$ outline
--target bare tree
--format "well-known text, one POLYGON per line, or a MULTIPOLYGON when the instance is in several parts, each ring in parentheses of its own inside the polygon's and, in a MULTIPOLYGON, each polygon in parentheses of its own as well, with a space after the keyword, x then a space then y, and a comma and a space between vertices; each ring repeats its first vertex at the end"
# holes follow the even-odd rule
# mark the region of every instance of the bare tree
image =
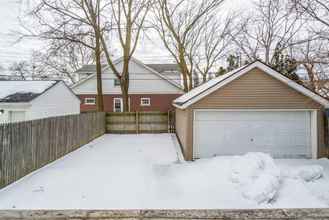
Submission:
POLYGON ((94 59, 96 63, 97 93, 97 111, 104 111, 101 72, 101 55, 102 51, 101 40, 101 36, 107 27, 107 23, 102 20, 102 11, 106 5, 100 0, 40 0, 40 2, 33 11, 32 14, 39 25, 34 31, 30 31, 30 29, 26 28, 29 32, 29 35, 36 36, 42 39, 47 40, 55 41, 60 45, 68 47, 71 45, 81 45, 93 51, 94 59))
POLYGON ((112 70, 114 74, 120 81, 122 97, 123 97, 123 110, 128 112, 129 108, 129 64, 136 49, 137 48, 140 36, 143 30, 146 17, 152 5, 152 0, 108 0, 111 7, 110 13, 112 14, 112 22, 114 27, 115 33, 120 43, 121 54, 123 58, 123 62, 122 69, 118 69, 118 68, 115 64, 108 47, 104 35, 101 35, 101 41, 104 51, 107 62, 109 66, 112 70))
POLYGON ((201 75, 203 83, 218 74, 220 66, 220 63, 226 55, 225 53, 227 48, 232 41, 231 35, 233 31, 233 21, 232 17, 227 17, 226 19, 218 18, 214 16, 209 16, 209 18, 205 20, 197 34, 193 35, 197 38, 193 45, 196 49, 195 52, 188 53, 188 56, 193 56, 189 59, 192 59, 192 66, 194 63, 197 73, 201 75), (201 36, 199 38, 199 32, 201 36))
POLYGON ((289 2, 296 12, 307 24, 307 33, 309 37, 298 47, 293 48, 299 64, 305 69, 308 77, 307 86, 314 91, 320 92, 328 97, 329 92, 328 81, 328 74, 329 50, 328 46, 329 36, 328 38, 329 30, 329 0, 290 0, 289 2))
POLYGON ((51 42, 51 44, 47 46, 47 50, 45 52, 41 51, 36 51, 32 54, 32 58, 33 76, 42 79, 46 78, 53 79, 61 79, 65 81, 69 84, 73 84, 77 82, 78 78, 75 72, 85 64, 90 64, 94 63, 94 58, 93 54, 91 50, 85 47, 80 44, 67 44, 69 45, 62 44, 56 40, 51 42))
POLYGON ((18 77, 22 80, 32 79, 32 76, 30 66, 28 62, 24 61, 18 61, 20 62, 15 62, 10 65, 9 67, 9 71, 11 76, 18 77))
POLYGON ((294 55, 296 62, 300 68, 304 69, 307 76, 307 80, 304 84, 312 90, 317 92, 321 92, 321 94, 329 95, 328 76, 329 67, 328 69, 329 60, 328 49, 329 51, 328 42, 320 38, 317 39, 311 38, 310 39, 299 45, 292 48, 291 50, 294 55))
POLYGON ((266 63, 270 65, 274 64, 275 60, 274 53, 280 53, 288 49, 291 45, 298 44, 299 40, 295 39, 303 26, 303 22, 287 4, 287 2, 283 0, 259 0, 256 4, 252 15, 242 18, 238 34, 232 36, 237 47, 248 61, 252 61, 256 59, 261 59, 266 63))
POLYGON ((204 24, 204 20, 210 17, 213 12, 220 7, 225 0, 206 0, 196 1, 182 0, 178 1, 164 0, 157 0, 158 3, 154 10, 156 19, 155 27, 164 45, 179 66, 182 76, 184 89, 186 92, 193 88, 194 62, 194 58, 196 55, 196 48, 198 43, 198 39, 202 34, 202 24, 204 24))
POLYGON ((317 35, 321 36, 322 38, 329 39, 328 35, 329 33, 329 0, 290 0, 294 7, 298 13, 299 16, 302 16, 307 20, 313 24, 316 24, 311 26, 312 30, 317 33, 317 35))
POLYGON ((124 106, 123 107, 124 111, 128 111, 129 71, 129 63, 138 45, 138 40, 143 29, 143 25, 152 2, 151 0, 55 0, 40 0, 41 2, 36 8, 33 13, 41 25, 44 31, 37 34, 40 38, 59 42, 59 44, 69 48, 71 44, 77 45, 81 45, 93 51, 96 64, 97 88, 97 105, 99 111, 103 111, 104 107, 103 108, 101 69, 101 56, 104 55, 109 66, 113 71, 116 77, 120 79, 120 83, 123 99, 124 106), (111 54, 111 50, 105 36, 111 33, 116 32, 122 50, 123 62, 123 69, 117 69, 111 54))

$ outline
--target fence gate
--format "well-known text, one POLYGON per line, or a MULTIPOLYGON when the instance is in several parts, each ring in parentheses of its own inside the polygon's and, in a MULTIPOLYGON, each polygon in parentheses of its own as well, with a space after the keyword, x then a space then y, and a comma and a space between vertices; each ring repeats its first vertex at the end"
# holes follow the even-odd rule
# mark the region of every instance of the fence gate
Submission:
POLYGON ((130 133, 174 133, 175 131, 175 114, 173 110, 169 112, 124 112, 116 113, 112 112, 106 114, 106 123, 107 133, 129 134, 130 133))

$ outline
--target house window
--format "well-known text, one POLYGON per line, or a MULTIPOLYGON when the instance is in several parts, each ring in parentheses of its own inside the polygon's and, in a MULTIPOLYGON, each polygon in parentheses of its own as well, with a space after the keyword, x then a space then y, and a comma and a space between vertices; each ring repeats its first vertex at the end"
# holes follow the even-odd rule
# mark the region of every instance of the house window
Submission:
POLYGON ((120 80, 118 79, 114 79, 114 86, 120 86, 120 80))
POLYGON ((151 99, 149 98, 141 98, 141 102, 140 105, 143 106, 150 106, 151 104, 151 99))
POLYGON ((96 98, 85 98, 84 100, 84 104, 87 105, 95 105, 96 103, 96 98))
POLYGON ((116 112, 123 112, 123 102, 122 98, 114 98, 113 101, 113 111, 116 112))

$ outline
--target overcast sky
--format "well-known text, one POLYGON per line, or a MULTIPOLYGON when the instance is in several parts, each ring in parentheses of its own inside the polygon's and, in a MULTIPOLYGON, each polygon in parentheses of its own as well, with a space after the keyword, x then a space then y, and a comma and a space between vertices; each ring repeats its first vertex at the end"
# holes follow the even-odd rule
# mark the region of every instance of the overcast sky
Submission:
POLYGON ((0 13, 0 64, 1 65, 5 66, 14 61, 23 60, 29 59, 31 54, 31 49, 36 48, 36 44, 32 41, 18 43, 14 44, 18 37, 13 35, 13 31, 19 31, 20 25, 19 27, 18 16, 22 15, 23 11, 27 9, 29 4, 29 0, 1 0, 0 13))
MULTIPOLYGON (((30 61, 31 52, 34 50, 37 50, 41 48, 41 44, 34 40, 25 40, 16 44, 17 36, 13 35, 13 31, 19 31, 20 29, 18 18, 23 15, 30 7, 32 0, 1 0, 0 13, 0 65, 7 67, 11 63, 15 61, 25 60, 30 61)), ((162 46, 156 39, 151 41, 143 39, 145 40, 141 40, 140 45, 135 55, 135 57, 139 58, 145 62, 152 63, 169 61, 171 60, 169 56, 165 51, 162 46)), ((248 5, 251 0, 227 0, 228 8, 248 8, 248 5)))

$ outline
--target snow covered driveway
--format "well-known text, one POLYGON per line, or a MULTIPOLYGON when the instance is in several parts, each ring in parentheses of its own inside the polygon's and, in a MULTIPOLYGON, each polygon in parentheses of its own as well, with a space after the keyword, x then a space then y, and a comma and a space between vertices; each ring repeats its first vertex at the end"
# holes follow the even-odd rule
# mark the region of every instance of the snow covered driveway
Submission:
POLYGON ((329 159, 311 160, 274 160, 267 155, 259 153, 251 153, 243 156, 229 157, 221 157, 199 160, 195 162, 182 162, 178 159, 182 156, 177 151, 173 135, 169 134, 143 135, 104 135, 91 143, 43 168, 0 191, 0 209, 127 209, 150 208, 293 208, 329 207, 329 159))

